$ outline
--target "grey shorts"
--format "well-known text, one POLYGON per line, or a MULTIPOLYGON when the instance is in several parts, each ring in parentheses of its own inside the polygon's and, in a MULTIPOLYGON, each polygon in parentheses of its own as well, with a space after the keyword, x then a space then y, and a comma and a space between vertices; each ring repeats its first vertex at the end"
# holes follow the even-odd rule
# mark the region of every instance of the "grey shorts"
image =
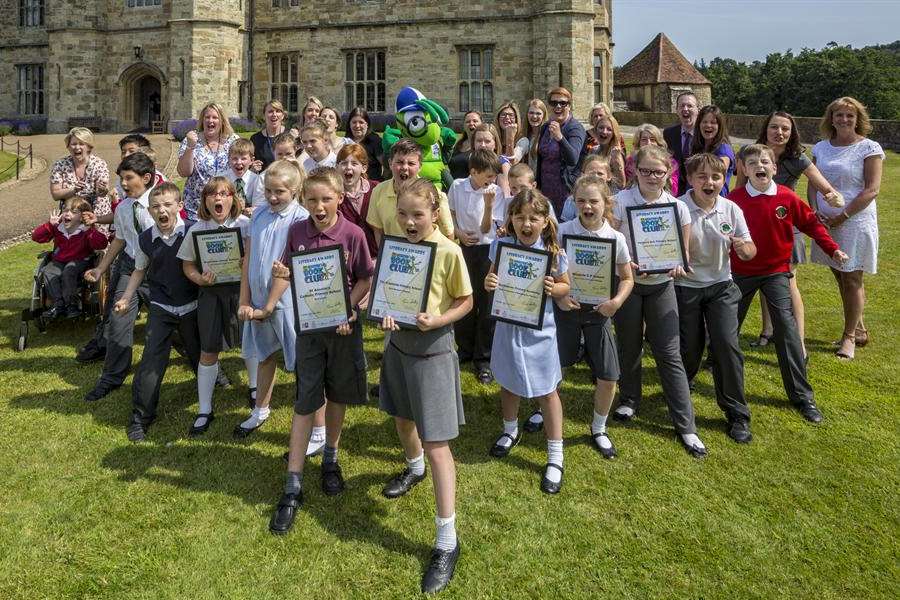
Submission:
POLYGON ((437 442, 455 439, 459 433, 459 426, 465 423, 461 393, 458 358, 455 350, 452 325, 433 331, 403 330, 391 332, 385 348, 381 371, 379 400, 380 408, 392 416, 414 421, 422 442, 437 442))
POLYGON ((200 347, 203 352, 218 353, 228 349, 240 346, 243 324, 238 321, 237 314, 239 299, 239 286, 221 286, 201 287, 198 297, 198 324, 200 340, 200 347))
POLYGON ((327 397, 328 401, 351 405, 364 405, 367 399, 366 359, 363 347, 362 323, 356 322, 350 335, 342 336, 332 332, 324 332, 297 336, 296 345, 296 361, 297 391, 294 406, 295 413, 302 415, 311 414, 323 406, 327 397))
POLYGON ((806 236, 801 232, 794 230, 794 239, 791 257, 791 263, 792 265, 808 263, 806 247, 806 236))
POLYGON ((557 341, 561 367, 565 368, 577 364, 582 335, 584 339, 584 357, 595 380, 618 381, 620 374, 620 369, 616 344, 613 335, 610 319, 596 313, 592 314, 585 311, 563 311, 554 306, 557 331, 557 341))

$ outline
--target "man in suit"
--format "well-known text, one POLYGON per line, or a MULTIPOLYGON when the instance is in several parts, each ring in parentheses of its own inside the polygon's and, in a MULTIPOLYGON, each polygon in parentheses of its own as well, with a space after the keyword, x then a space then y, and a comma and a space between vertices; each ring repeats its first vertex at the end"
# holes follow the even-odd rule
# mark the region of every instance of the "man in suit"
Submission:
POLYGON ((676 111, 680 119, 680 123, 666 128, 663 133, 668 148, 673 154, 679 165, 679 190, 673 190, 673 195, 680 195, 687 191, 687 177, 684 164, 691 154, 691 147, 694 130, 699 110, 697 98, 692 92, 687 91, 679 94, 676 99, 676 111))

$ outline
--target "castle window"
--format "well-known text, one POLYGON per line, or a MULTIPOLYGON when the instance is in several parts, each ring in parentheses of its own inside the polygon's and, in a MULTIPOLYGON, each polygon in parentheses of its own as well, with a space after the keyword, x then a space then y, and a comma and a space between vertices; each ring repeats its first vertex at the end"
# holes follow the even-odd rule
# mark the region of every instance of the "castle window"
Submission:
POLYGON ((385 76, 386 54, 385 50, 368 49, 364 50, 353 50, 345 52, 345 107, 348 111, 357 106, 362 106, 369 112, 384 112, 386 108, 386 97, 385 76))
POLYGON ((593 72, 594 102, 597 103, 605 101, 602 96, 602 58, 600 54, 593 54, 593 72))
POLYGON ((44 0, 20 0, 19 5, 19 27, 35 27, 44 25, 44 0))
POLYGON ((476 110, 486 114, 493 113, 493 101, 494 95, 492 82, 493 70, 493 47, 458 47, 459 69, 458 77, 459 101, 458 111, 464 113, 471 110, 476 110))
POLYGON ((126 0, 126 6, 129 8, 144 7, 161 6, 161 0, 126 0))
POLYGON ((44 64, 24 64, 16 66, 17 72, 17 87, 18 113, 25 115, 41 115, 45 113, 44 104, 44 64))
POLYGON ((280 8, 299 7, 299 0, 272 0, 272 8, 280 8))
POLYGON ((271 68, 270 75, 270 100, 280 100, 288 113, 294 113, 298 111, 299 53, 293 52, 291 53, 273 54, 269 56, 271 68))

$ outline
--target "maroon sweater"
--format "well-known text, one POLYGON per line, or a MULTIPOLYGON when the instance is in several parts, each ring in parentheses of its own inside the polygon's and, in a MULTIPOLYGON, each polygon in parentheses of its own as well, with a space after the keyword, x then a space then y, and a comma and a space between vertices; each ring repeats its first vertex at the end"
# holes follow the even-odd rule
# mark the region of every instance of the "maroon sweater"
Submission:
POLYGON ((103 233, 92 227, 81 231, 67 237, 59 230, 58 226, 54 226, 47 222, 34 229, 32 235, 32 240, 39 243, 45 243, 53 241, 54 245, 52 259, 57 262, 65 263, 85 259, 92 255, 94 251, 106 248, 107 244, 107 238, 103 233))
POLYGON ((757 255, 749 261, 740 260, 732 248, 731 252, 731 269, 734 274, 746 276, 757 276, 789 271, 791 253, 793 245, 793 227, 810 236, 827 255, 831 256, 839 248, 811 208, 786 186, 778 185, 776 194, 772 196, 763 194, 752 197, 743 186, 734 190, 727 196, 742 209, 752 238, 757 248, 757 255))

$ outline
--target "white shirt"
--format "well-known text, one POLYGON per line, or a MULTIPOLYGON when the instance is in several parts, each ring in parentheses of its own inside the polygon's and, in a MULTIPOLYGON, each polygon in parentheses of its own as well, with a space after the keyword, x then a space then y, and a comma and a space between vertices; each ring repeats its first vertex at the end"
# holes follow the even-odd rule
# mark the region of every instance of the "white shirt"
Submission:
MULTIPOLYGON (((614 218, 619 224, 618 229, 624 236, 628 245, 629 251, 633 250, 628 221, 627 210, 628 206, 644 206, 649 204, 640 193, 639 187, 636 183, 630 188, 620 191, 614 198, 614 218)), ((690 213, 684 203, 667 192, 662 191, 661 196, 651 204, 674 203, 682 226, 692 223, 690 213)), ((665 273, 658 273, 645 276, 635 276, 635 284, 654 285, 666 282, 672 279, 665 273)))
MULTIPOLYGON (((151 234, 151 242, 161 238, 166 245, 171 246, 183 238, 185 231, 185 224, 181 217, 177 216, 176 224, 172 232, 167 235, 162 234, 155 223, 152 225, 151 234)), ((184 305, 178 306, 168 305, 151 300, 151 303, 179 317, 189 313, 197 308, 197 299, 184 305)), ((146 270, 149 265, 150 259, 139 247, 136 247, 135 268, 138 270, 146 270)))
POLYGON ((308 175, 310 173, 315 169, 321 167, 336 167, 336 154, 332 151, 325 158, 320 161, 317 161, 308 155, 303 161, 302 165, 308 175))
MULTIPOLYGON (((265 197, 263 181, 259 174, 247 169, 239 179, 243 179, 244 191, 248 205, 254 207, 266 203, 265 197)), ((220 174, 226 178, 233 184, 237 181, 238 177, 230 168, 220 174)))
POLYGON ((492 208, 492 221, 489 233, 481 233, 481 225, 484 212, 484 194, 491 191, 495 192, 495 203, 502 201, 503 193, 494 183, 478 190, 473 189, 470 176, 465 178, 454 180, 448 192, 448 201, 451 212, 455 215, 456 226, 459 230, 472 234, 478 234, 479 238, 478 245, 489 244, 496 238, 496 226, 492 208))
POLYGON ((82 224, 80 225, 70 232, 66 229, 64 223, 60 222, 57 227, 57 230, 67 239, 68 239, 86 230, 86 227, 82 224))
POLYGON ((731 276, 730 257, 731 239, 727 236, 734 236, 747 241, 752 241, 742 210, 733 202, 719 195, 712 209, 708 212, 696 205, 690 191, 679 198, 687 207, 691 215, 691 234, 689 242, 689 251, 691 272, 675 280, 676 285, 697 288, 704 287, 730 280, 731 276))
MULTIPOLYGON (((564 236, 568 235, 572 235, 584 237, 611 238, 616 240, 616 264, 627 264, 631 261, 629 248, 624 235, 612 227, 609 222, 604 221, 602 226, 597 230, 589 230, 583 226, 579 218, 562 223, 558 229, 558 240, 560 245, 565 251, 564 242, 564 236)), ((569 257, 571 262, 573 257, 569 257)))
POLYGON ((198 220, 190 230, 190 235, 187 235, 178 250, 177 257, 185 261, 194 262, 196 259, 193 237, 195 233, 199 232, 219 229, 220 227, 229 228, 239 228, 241 231, 241 238, 248 238, 250 221, 249 217, 242 214, 235 219, 228 218, 223 222, 221 226, 213 220, 198 220))
POLYGON ((129 257, 134 259, 138 243, 138 237, 141 232, 153 226, 154 222, 148 211, 150 187, 138 199, 127 198, 118 205, 114 214, 114 224, 117 238, 125 242, 124 250, 129 257), (135 218, 141 227, 140 232, 135 229, 135 218))
POLYGON ((745 185, 745 189, 751 197, 756 197, 761 195, 774 196, 777 194, 777 184, 773 181, 771 181, 767 189, 763 191, 758 190, 748 181, 745 185))

